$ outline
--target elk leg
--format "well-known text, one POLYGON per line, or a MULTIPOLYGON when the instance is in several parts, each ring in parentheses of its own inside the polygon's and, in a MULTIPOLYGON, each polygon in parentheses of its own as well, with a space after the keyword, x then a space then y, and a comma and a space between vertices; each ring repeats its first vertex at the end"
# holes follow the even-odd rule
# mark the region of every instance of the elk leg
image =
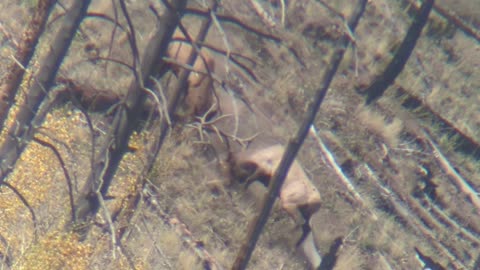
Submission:
POLYGON ((322 257, 317 248, 312 232, 311 232, 306 235, 306 236, 304 241, 299 244, 298 249, 302 251, 310 266, 310 269, 323 269, 318 266, 320 266, 322 261, 322 257))
POLYGON ((301 214, 304 220, 304 222, 302 226, 302 235, 300 239, 297 243, 297 247, 306 238, 308 234, 311 230, 311 226, 310 221, 313 214, 317 212, 320 207, 320 204, 321 203, 317 202, 315 203, 298 206, 298 210, 301 214))
POLYGON ((309 220, 307 220, 303 223, 302 228, 302 234, 300 238, 297 242, 296 245, 296 247, 300 246, 301 243, 306 239, 308 235, 311 231, 311 226, 310 228, 309 220))

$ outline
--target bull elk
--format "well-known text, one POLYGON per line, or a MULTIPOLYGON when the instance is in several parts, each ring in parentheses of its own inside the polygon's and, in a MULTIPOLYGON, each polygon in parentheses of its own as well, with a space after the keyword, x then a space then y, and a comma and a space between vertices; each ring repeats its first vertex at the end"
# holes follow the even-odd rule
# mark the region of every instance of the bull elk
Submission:
MULTIPOLYGON (((302 224, 302 235, 297 243, 297 247, 301 247, 311 266, 315 269, 320 265, 321 259, 314 242, 310 221, 313 214, 317 212, 321 205, 321 198, 319 192, 309 179, 299 163, 300 162, 294 161, 290 168, 280 192, 279 197, 282 208, 298 223, 302 224), (301 216, 304 220, 299 220, 301 216)), ((233 176, 241 181, 245 182, 247 186, 255 181, 259 181, 267 187, 269 182, 281 160, 285 149, 280 145, 274 145, 258 150, 249 150, 236 154, 232 154, 230 158, 231 170, 233 176)))
MULTIPOLYGON (((292 165, 281 189, 279 196, 282 208, 295 220, 297 224, 302 224, 302 235, 297 243, 297 247, 301 248, 311 266, 316 269, 322 262, 312 234, 310 221, 312 216, 320 208, 321 200, 319 192, 311 182, 299 163, 295 161, 292 165)), ((231 170, 234 177, 246 182, 247 186, 255 181, 259 181, 268 186, 270 180, 283 155, 284 149, 281 145, 275 145, 255 151, 249 150, 230 155, 231 170)), ((180 116, 186 117, 202 115, 212 107, 213 100, 213 80, 210 74, 214 71, 215 63, 212 57, 202 49, 193 65, 192 70, 188 78, 188 86, 187 93, 184 99, 184 109, 180 116)), ((187 62, 188 57, 194 50, 193 46, 187 42, 184 34, 177 30, 174 35, 167 52, 168 57, 175 61, 171 66, 174 73, 178 73, 187 62)), ((231 96, 219 99, 223 109, 228 109, 231 96)), ((223 124, 231 126, 231 121, 218 121, 219 127, 223 124)), ((242 107, 244 103, 239 103, 238 106, 242 107)))

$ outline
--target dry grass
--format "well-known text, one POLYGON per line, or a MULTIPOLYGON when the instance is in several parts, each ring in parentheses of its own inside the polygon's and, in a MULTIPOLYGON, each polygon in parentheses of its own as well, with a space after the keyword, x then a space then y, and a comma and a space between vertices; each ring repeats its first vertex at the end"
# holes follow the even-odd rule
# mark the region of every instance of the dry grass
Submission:
MULTIPOLYGON (((432 24, 422 37, 405 69, 383 98, 373 106, 365 107, 363 98, 354 91, 358 80, 369 81, 385 67, 411 21, 405 1, 371 1, 355 35, 358 55, 348 54, 324 104, 316 126, 341 168, 379 219, 375 222, 355 204, 351 196, 339 182, 335 173, 324 162, 313 139, 308 139, 298 158, 322 196, 322 208, 313 218, 315 237, 323 254, 334 239, 341 236, 346 238, 335 269, 416 269, 420 266, 414 257, 413 247, 418 247, 429 254, 447 254, 435 244, 445 245, 448 255, 433 258, 449 268, 472 267, 479 254, 475 247, 479 241, 454 234, 429 209, 423 197, 430 181, 436 185, 433 203, 447 216, 478 238, 480 231, 480 219, 472 210, 472 205, 451 181, 436 161, 430 148, 424 144, 412 127, 424 126, 453 167, 479 191, 480 167, 476 156, 460 149, 460 131, 473 139, 480 138, 479 100, 477 90, 480 86, 478 43, 458 31, 432 24), (403 104, 412 97, 424 102, 414 108, 403 104), (425 217, 436 220, 434 230, 422 224, 425 217), (429 232, 436 236, 433 240, 424 233, 429 232), (406 221, 401 214, 408 216, 413 222, 406 221), (439 121, 439 117, 447 120, 449 125, 439 121), (355 78, 355 66, 360 76, 355 78), (398 202, 403 208, 393 207, 398 202), (402 88, 400 95, 395 88, 402 88)), ((150 130, 133 135, 129 144, 135 151, 125 155, 108 195, 114 198, 105 202, 112 213, 123 208, 123 203, 141 191, 143 201, 136 210, 136 216, 126 224, 114 224, 117 229, 127 227, 123 253, 116 249, 116 258, 112 254, 111 239, 101 211, 89 237, 83 242, 64 230, 69 214, 67 187, 57 159, 50 150, 34 143, 29 145, 8 180, 23 194, 36 213, 39 221, 38 239, 34 240, 30 214, 12 192, 2 186, 0 197, 0 235, 8 242, 0 248, 0 252, 10 251, 14 269, 130 269, 203 269, 200 257, 168 221, 173 217, 186 225, 192 236, 221 266, 229 267, 245 236, 248 224, 256 210, 256 198, 265 191, 259 187, 257 194, 245 190, 225 173, 207 146, 198 144, 197 132, 181 124, 171 131, 150 174, 146 175, 147 185, 143 191, 137 185, 151 143, 157 134, 150 130)), ((297 120, 301 118, 318 84, 335 40, 343 31, 342 24, 316 1, 291 1, 287 9, 286 31, 278 30, 306 64, 302 67, 287 47, 260 39, 226 23, 224 28, 232 50, 253 57, 258 63, 253 69, 262 83, 256 84, 238 69, 229 67, 241 77, 245 94, 275 124, 264 131, 282 142, 295 132, 297 120)), ((64 159, 74 181, 75 195, 85 181, 90 168, 90 134, 84 116, 67 103, 52 111, 46 119, 39 136, 55 145, 64 159)), ((85 61, 85 45, 93 42, 103 57, 107 54, 111 24, 98 20, 89 20, 82 25, 87 37, 77 37, 62 69, 62 74, 121 93, 132 77, 126 69, 110 64, 106 70, 104 65, 85 61)), ((307 266, 292 247, 301 232, 278 206, 272 214, 250 264, 250 269, 301 269, 307 266)), ((2 2, 0 20, 16 40, 27 17, 30 1, 23 1, 20 6, 2 2)), ((141 50, 149 33, 153 14, 146 12, 145 3, 132 3, 128 5, 134 15, 141 50)), ((225 10, 265 31, 266 27, 247 4, 236 1, 222 1, 225 10)), ((124 34, 118 34, 112 55, 126 61, 130 61, 124 34)), ((98 144, 102 143, 101 135, 108 129, 109 118, 92 113, 98 144)), ((13 43, 8 42, 0 49, 2 68, 14 49, 13 43)), ((326 1, 346 15, 351 8, 350 1, 326 1)), ((223 56, 212 54, 218 63, 218 77, 226 78, 223 56)), ((219 46, 224 42, 217 29, 210 32, 208 41, 219 46)), ((280 7, 263 1, 267 12, 277 19, 280 14, 280 7)), ((95 1, 93 10, 111 13, 102 1, 95 1)), ((28 90, 33 69, 29 69, 22 89, 28 90)))
POLYGON ((30 269, 34 270, 49 269, 71 269, 73 270, 88 269, 88 258, 93 254, 93 248, 88 244, 80 242, 75 234, 62 234, 53 232, 44 236, 44 237, 27 249, 23 255, 21 260, 15 265, 15 269, 30 269))
POLYGON ((390 123, 387 123, 383 115, 377 113, 368 108, 361 108, 358 113, 358 119, 363 126, 369 131, 369 133, 375 134, 388 144, 389 147, 393 148, 397 147, 398 143, 400 139, 400 134, 403 128, 401 120, 397 118, 393 119, 390 123))
POLYGON ((360 269, 362 269, 362 268, 364 264, 364 258, 356 247, 346 247, 342 252, 338 259, 338 263, 336 265, 334 269, 337 270, 360 269))

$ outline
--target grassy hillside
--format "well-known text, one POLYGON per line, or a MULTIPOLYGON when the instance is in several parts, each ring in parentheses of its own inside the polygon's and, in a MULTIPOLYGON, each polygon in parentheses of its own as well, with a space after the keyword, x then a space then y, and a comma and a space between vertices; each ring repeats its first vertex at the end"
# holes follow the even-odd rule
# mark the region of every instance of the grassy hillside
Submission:
MULTIPOLYGON (((410 1, 370 0, 353 37, 355 46, 348 49, 315 121, 316 134, 310 133, 297 158, 322 197, 322 206, 312 219, 314 236, 322 254, 326 254, 336 238, 344 238, 335 269, 421 269, 414 247, 448 269, 473 269, 480 266, 480 206, 477 202, 480 188, 480 42, 437 11, 433 12, 404 70, 381 98, 367 107, 362 92, 388 65, 412 22, 415 11, 410 1), (344 181, 350 181, 354 190, 348 189, 344 181)), ((247 189, 230 176, 226 160, 227 154, 215 131, 208 132, 193 119, 180 121, 170 130, 151 171, 146 171, 145 165, 152 154, 152 143, 158 138, 161 115, 155 114, 129 140, 129 151, 121 161, 105 201, 86 235, 77 234, 70 225, 71 211, 67 175, 71 180, 74 198, 79 195, 91 169, 92 150, 97 153, 113 120, 111 111, 88 108, 93 132, 86 118, 73 101, 64 99, 52 108, 36 134, 37 141, 29 144, 6 181, 23 195, 29 207, 7 186, 0 187, 0 258, 2 269, 204 269, 207 262, 230 269, 265 189, 257 183, 247 189), (49 147, 39 141, 54 146, 60 157, 49 147), (118 239, 111 238, 112 227, 118 239)), ((253 134, 252 144, 267 145, 262 136, 284 145, 294 134, 320 84, 337 40, 348 31, 339 14, 348 17, 354 8, 353 1, 322 1, 304 0, 282 1, 246 1, 224 0, 206 38, 207 43, 232 55, 248 67, 247 71, 226 58, 225 54, 210 52, 215 62, 215 91, 222 92, 221 82, 240 93, 256 114, 246 111, 227 119, 230 125, 239 124, 235 147, 241 148, 253 134), (281 42, 223 20, 221 15, 232 17, 260 31, 280 38, 281 42), (252 2, 260 3, 265 13, 255 11, 252 2), (334 14, 321 3, 326 3, 339 13, 334 14)), ((129 69, 120 64, 101 60, 98 56, 131 63, 131 53, 125 31, 100 18, 87 18, 82 24, 57 76, 56 92, 65 90, 64 80, 72 81, 80 91, 123 96, 134 77, 129 69)), ((294 246, 302 231, 278 204, 267 222, 248 269, 304 269, 307 264, 294 246)), ((38 1, 2 1, 0 19, 0 72, 5 74, 21 39, 21 33, 38 1)), ((56 5, 16 99, 17 104, 26 98, 35 72, 49 48, 49 42, 59 27, 58 17, 65 11, 56 5)), ((156 20, 145 1, 126 1, 135 27, 139 50, 143 52, 156 20)), ((479 1, 446 1, 437 2, 438 8, 449 10, 478 33, 479 1)), ((90 11, 115 17, 110 0, 92 2, 90 11)), ((203 16, 189 15, 182 20, 187 29, 196 35, 203 16)), ((167 95, 177 80, 170 71, 159 81, 167 95)), ((201 1, 189 1, 189 7, 201 9, 201 1)), ((15 105, 6 124, 14 125, 15 105)), ((154 5, 160 12, 166 11, 158 0, 154 5)), ((117 13, 119 24, 126 26, 125 18, 117 13)), ((4 127, 0 143, 6 139, 4 127)))

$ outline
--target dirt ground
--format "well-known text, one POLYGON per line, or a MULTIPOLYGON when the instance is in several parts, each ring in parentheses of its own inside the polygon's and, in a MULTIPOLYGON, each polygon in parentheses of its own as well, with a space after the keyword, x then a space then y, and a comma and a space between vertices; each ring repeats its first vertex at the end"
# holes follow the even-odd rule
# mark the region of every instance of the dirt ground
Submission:
MULTIPOLYGON (((316 132, 310 133, 297 158, 322 197, 322 206, 312 219, 314 237, 321 254, 327 254, 335 238, 344 238, 334 269, 422 269, 415 249, 447 269, 480 269, 480 206, 477 202, 480 188, 480 42, 434 10, 403 71, 380 99, 367 106, 362 92, 387 66, 406 33, 415 13, 409 0, 371 0, 353 35, 355 46, 348 49, 315 121, 316 132), (349 180, 356 193, 345 185, 349 180)), ((213 261, 221 268, 230 268, 242 243, 265 188, 258 183, 247 189, 230 176, 226 164, 227 152, 210 146, 219 142, 215 132, 207 132, 190 118, 179 121, 169 133, 151 172, 144 171, 161 116, 157 115, 130 139, 130 151, 120 163, 106 201, 107 212, 116 213, 115 230, 125 231, 121 240, 122 248, 113 248, 105 211, 100 211, 88 236, 84 239, 65 229, 70 217, 69 197, 64 172, 52 150, 31 142, 7 180, 19 190, 34 210, 37 224, 34 231, 31 213, 10 189, 0 188, 0 251, 3 269, 208 269, 205 260, 213 261), (133 210, 124 206, 137 194, 140 198, 133 210), (138 187, 139 178, 146 181, 146 186, 138 187)), ((227 52, 247 66, 247 71, 231 61, 223 54, 210 51, 215 63, 215 92, 222 93, 222 83, 242 94, 241 104, 248 103, 252 110, 241 110, 232 121, 224 118, 218 125, 238 124, 238 139, 253 138, 251 144, 279 143, 285 145, 296 132, 322 79, 338 39, 348 31, 339 15, 349 17, 355 6, 351 1, 294 0, 290 1, 245 1, 223 0, 217 13, 233 17, 253 28, 280 38, 281 43, 219 18, 211 27, 205 42, 227 52), (255 12, 253 2, 261 4, 265 13, 255 12), (326 3, 338 13, 334 14, 321 3, 326 3)), ((82 25, 56 78, 66 78, 97 91, 124 95, 133 76, 130 70, 118 64, 95 60, 97 56, 110 57, 131 64, 131 55, 126 36, 118 27, 112 39, 113 24, 97 18, 87 18, 82 25)), ((92 135, 84 115, 72 102, 66 100, 52 109, 37 136, 57 147, 74 184, 74 195, 81 190, 89 173, 92 135)), ((308 269, 308 264, 294 247, 302 231, 287 214, 276 204, 247 269, 308 269)), ((24 26, 37 1, 1 1, 0 8, 1 75, 11 61, 24 26)), ((149 10, 147 1, 126 1, 136 32, 141 53, 155 24, 155 15, 149 10)), ((50 18, 17 100, 28 90, 34 72, 48 48, 48 43, 58 29, 62 9, 57 5, 50 18)), ((451 1, 437 1, 437 6, 453 12, 479 34, 480 0, 451 1)), ((96 144, 101 144, 112 118, 108 111, 90 107, 96 144)), ((191 34, 196 34, 204 17, 189 14, 182 21, 191 34)), ((90 11, 115 16, 110 1, 92 1, 90 11)), ((169 71, 159 82, 167 93, 177 79, 169 71)), ((189 1, 190 8, 202 9, 202 1, 189 1)), ((160 1, 150 1, 160 11, 164 10, 160 1)), ((60 81, 54 90, 63 90, 60 81)), ((120 25, 126 20, 119 15, 120 25)))

